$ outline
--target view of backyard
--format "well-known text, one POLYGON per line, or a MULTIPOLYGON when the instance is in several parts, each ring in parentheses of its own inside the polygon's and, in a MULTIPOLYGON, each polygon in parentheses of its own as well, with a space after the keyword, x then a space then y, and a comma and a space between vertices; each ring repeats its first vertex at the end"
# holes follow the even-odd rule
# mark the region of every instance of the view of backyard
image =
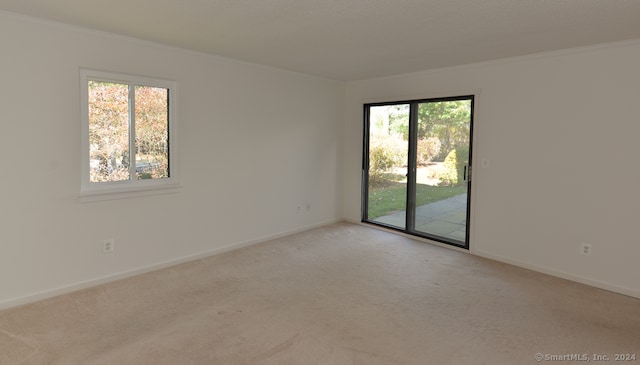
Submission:
POLYGON ((369 131, 368 140, 367 220, 401 228, 407 228, 406 216, 407 202, 411 201, 416 210, 412 230, 433 229, 437 232, 423 232, 440 236, 448 236, 457 241, 465 241, 466 233, 467 171, 469 159, 471 98, 459 99, 411 102, 383 105, 375 105, 368 108, 369 131), (415 196, 408 196, 407 178, 409 169, 416 170, 415 196), (415 147, 415 160, 409 161, 409 144, 415 147))
POLYGON ((90 182, 109 182, 133 179, 156 179, 169 177, 168 135, 169 131, 168 109, 169 96, 167 88, 135 85, 133 88, 130 84, 90 80, 88 84, 88 105, 90 156, 90 182), (135 170, 131 167, 135 164, 135 170))
MULTIPOLYGON (((405 210, 406 200, 406 177, 400 174, 388 173, 384 177, 384 183, 380 184, 369 189, 369 219, 375 219, 393 213, 405 210)), ((441 164, 436 164, 426 167, 418 168, 417 174, 416 195, 416 205, 419 206, 438 201, 458 195, 466 193, 466 185, 446 186, 438 186, 440 180, 432 178, 429 172, 433 170, 433 166, 437 169, 441 167, 441 164)))

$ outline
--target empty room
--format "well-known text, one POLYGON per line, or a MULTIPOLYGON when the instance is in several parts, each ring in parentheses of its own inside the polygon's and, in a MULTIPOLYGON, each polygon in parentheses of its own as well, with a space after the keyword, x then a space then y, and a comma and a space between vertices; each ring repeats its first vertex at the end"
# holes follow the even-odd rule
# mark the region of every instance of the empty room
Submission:
POLYGON ((0 196, 0 364, 528 364, 561 362, 640 363, 640 266, 638 137, 640 133, 640 1, 630 0, 423 0, 279 0, 91 1, 3 0, 0 4, 1 154, 4 168, 0 196))

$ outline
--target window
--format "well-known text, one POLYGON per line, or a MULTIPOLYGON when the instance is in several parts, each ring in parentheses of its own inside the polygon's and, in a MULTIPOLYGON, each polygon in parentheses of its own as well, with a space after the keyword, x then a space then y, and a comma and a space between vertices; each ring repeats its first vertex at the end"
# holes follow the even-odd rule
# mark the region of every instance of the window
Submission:
POLYGON ((81 196, 99 195, 117 198, 119 195, 173 189, 177 187, 176 148, 174 138, 176 126, 175 113, 176 86, 175 82, 87 70, 81 70, 82 112, 82 131, 83 147, 81 196))
POLYGON ((398 230, 406 233, 469 249, 472 160, 472 150, 474 95, 458 96, 364 104, 364 128, 362 221, 398 230))

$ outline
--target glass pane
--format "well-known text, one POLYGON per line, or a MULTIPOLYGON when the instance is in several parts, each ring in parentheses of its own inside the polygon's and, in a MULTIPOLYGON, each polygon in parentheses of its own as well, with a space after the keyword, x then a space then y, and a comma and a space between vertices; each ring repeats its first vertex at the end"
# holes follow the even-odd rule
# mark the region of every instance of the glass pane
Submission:
POLYGON ((129 138, 128 111, 129 107, 128 98, 128 85, 106 82, 88 81, 88 95, 90 158, 90 182, 97 182, 121 181, 129 179, 129 138))
POLYGON ((169 134, 168 105, 169 89, 144 86, 136 86, 135 91, 135 133, 136 157, 135 162, 137 179, 156 179, 169 177, 169 134))
POLYGON ((428 102, 419 104, 418 111, 416 182, 416 196, 415 227, 416 231, 462 243, 466 242, 467 212, 467 170, 469 159, 471 113, 471 100, 457 100, 453 101, 428 102))
POLYGON ((368 220, 381 223, 400 228, 406 228, 407 173, 409 125, 409 104, 404 104, 385 106, 372 106, 369 110, 369 160, 368 183, 368 220))

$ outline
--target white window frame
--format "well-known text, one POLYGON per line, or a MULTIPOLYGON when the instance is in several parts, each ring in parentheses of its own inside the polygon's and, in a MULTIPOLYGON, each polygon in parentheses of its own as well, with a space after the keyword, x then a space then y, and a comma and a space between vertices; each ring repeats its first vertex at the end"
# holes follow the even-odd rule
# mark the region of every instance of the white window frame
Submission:
MULTIPOLYGON (((179 180, 177 134, 177 82, 168 80, 86 69, 80 69, 81 93, 81 136, 82 140, 81 177, 80 201, 105 200, 176 192, 180 185, 179 180), (145 179, 139 180, 132 176, 129 180, 108 182, 90 182, 90 162, 88 88, 89 81, 96 81, 111 82, 132 85, 165 88, 169 90, 168 106, 169 110, 169 177, 156 179, 145 179)), ((130 127, 130 133, 135 133, 135 125, 130 127)))

